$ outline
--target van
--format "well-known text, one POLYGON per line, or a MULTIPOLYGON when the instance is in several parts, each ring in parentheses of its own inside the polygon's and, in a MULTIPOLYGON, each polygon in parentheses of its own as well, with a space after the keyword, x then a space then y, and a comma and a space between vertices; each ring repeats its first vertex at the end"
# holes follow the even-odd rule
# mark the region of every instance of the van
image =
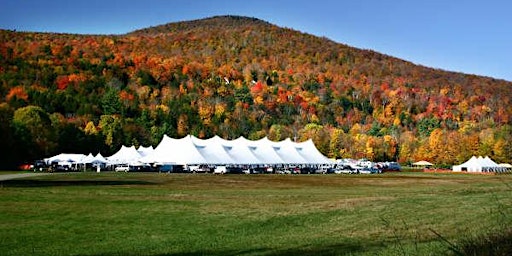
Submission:
POLYGON ((224 174, 228 171, 227 170, 226 166, 216 166, 213 173, 216 174, 224 174))

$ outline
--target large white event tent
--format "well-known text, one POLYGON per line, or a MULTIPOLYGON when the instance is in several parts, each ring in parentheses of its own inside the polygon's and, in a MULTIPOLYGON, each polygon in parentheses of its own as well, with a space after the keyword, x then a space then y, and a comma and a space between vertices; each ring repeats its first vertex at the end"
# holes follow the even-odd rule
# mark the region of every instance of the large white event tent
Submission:
POLYGON ((453 166, 452 169, 455 172, 460 172, 464 171, 471 172, 503 172, 507 171, 507 168, 502 167, 496 163, 487 156, 484 158, 480 156, 478 157, 474 156, 469 159, 469 160, 462 164, 453 166))
POLYGON ((137 149, 133 146, 129 147, 123 145, 118 151, 111 156, 104 158, 99 152, 96 156, 80 154, 61 154, 44 160, 47 164, 56 163, 90 164, 105 163, 109 165, 116 165, 127 164, 131 165, 154 164, 183 165, 198 165, 202 164, 213 165, 281 165, 285 164, 296 165, 315 165, 332 164, 333 162, 319 152, 311 139, 304 142, 297 143, 287 139, 277 142, 270 141, 267 137, 255 141, 240 137, 234 140, 226 140, 216 136, 209 139, 200 139, 191 135, 178 139, 165 135, 156 148, 148 147, 141 147, 137 149))
POLYGON ((293 142, 289 139, 278 142, 272 142, 267 137, 254 141, 248 140, 243 137, 233 140, 226 140, 217 136, 203 140, 191 135, 178 139, 171 138, 165 135, 162 140, 152 153, 136 160, 146 163, 188 165, 202 164, 219 165, 241 164, 247 165, 301 164, 306 165, 332 164, 332 161, 320 153, 311 140, 299 143, 293 142))

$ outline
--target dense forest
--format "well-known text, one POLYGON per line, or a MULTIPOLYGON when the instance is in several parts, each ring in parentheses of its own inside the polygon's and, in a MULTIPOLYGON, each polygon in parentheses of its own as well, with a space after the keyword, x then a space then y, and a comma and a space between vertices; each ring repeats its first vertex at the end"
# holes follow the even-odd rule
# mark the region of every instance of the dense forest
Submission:
POLYGON ((428 160, 440 165, 459 163, 474 155, 486 155, 498 162, 510 162, 512 158, 512 82, 428 68, 372 51, 359 49, 291 29, 279 27, 257 19, 234 16, 221 16, 199 20, 166 24, 121 35, 87 35, 23 32, 0 30, 0 131, 5 151, 0 157, 0 165, 7 167, 60 153, 101 153, 107 156, 118 150, 121 145, 156 146, 165 133, 174 138, 192 134, 203 139, 218 135, 228 140, 243 136, 254 140, 266 136, 275 141, 289 137, 300 142, 311 137, 321 152, 332 158, 368 158, 375 161, 398 161, 404 164, 419 160, 428 160))

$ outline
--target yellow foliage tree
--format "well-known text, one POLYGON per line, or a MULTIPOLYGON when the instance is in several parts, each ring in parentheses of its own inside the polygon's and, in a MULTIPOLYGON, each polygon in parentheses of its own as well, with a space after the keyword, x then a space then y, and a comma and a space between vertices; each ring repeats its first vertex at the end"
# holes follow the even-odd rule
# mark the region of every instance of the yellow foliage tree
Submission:
POLYGON ((86 125, 84 129, 84 133, 88 135, 96 135, 98 134, 98 130, 95 125, 93 121, 89 121, 86 125))

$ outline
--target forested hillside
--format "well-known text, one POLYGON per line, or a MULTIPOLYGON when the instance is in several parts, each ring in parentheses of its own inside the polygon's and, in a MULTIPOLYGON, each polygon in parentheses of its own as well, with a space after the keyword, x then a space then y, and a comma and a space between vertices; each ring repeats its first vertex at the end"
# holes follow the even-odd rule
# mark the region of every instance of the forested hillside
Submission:
POLYGON ((301 141, 312 138, 321 152, 330 157, 368 158, 374 160, 397 160, 405 164, 417 160, 429 160, 439 164, 459 163, 473 155, 488 155, 498 162, 512 161, 512 82, 427 68, 372 51, 353 48, 327 39, 270 24, 257 19, 234 16, 222 16, 200 20, 167 24, 122 35, 85 35, 0 31, 0 131, 6 152, 1 155, 0 164, 6 166, 49 156, 60 152, 77 153, 99 152, 108 156, 123 144, 130 145, 156 146, 164 134, 177 138, 191 133, 203 139, 216 134, 228 140, 243 136, 254 140, 266 136, 274 141, 288 137, 301 141))

